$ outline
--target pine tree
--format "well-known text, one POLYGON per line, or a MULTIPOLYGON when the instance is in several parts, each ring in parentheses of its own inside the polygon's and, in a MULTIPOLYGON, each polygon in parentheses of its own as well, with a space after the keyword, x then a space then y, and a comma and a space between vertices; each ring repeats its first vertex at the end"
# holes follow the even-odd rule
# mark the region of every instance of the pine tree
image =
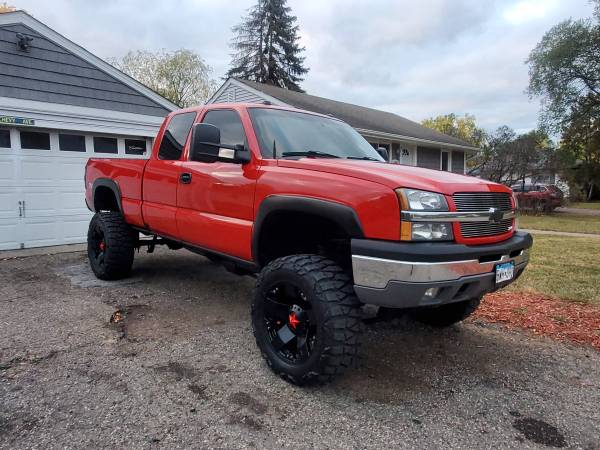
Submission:
POLYGON ((232 57, 231 67, 227 74, 228 77, 237 77, 269 84, 296 91, 303 92, 299 85, 308 70, 303 64, 306 58, 300 54, 306 49, 299 46, 298 26, 296 22, 297 18, 291 14, 291 8, 285 5, 287 0, 258 0, 257 4, 251 8, 243 22, 232 29, 235 35, 231 45, 234 50, 232 57))

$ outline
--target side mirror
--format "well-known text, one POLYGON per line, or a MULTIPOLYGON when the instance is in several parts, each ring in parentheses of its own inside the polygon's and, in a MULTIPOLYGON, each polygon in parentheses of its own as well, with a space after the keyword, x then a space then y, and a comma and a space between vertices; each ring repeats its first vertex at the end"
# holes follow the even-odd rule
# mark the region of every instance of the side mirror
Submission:
POLYGON ((220 144, 220 129, 213 125, 200 123, 193 126, 190 148, 190 160, 194 161, 211 163, 218 161, 218 156, 220 144))
POLYGON ((239 144, 234 145, 220 144, 220 129, 212 124, 200 123, 193 126, 190 148, 190 160, 195 161, 211 163, 219 161, 245 164, 251 161, 250 151, 243 145, 239 144))
POLYGON ((375 151, 386 161, 384 162, 388 162, 389 160, 389 155, 387 149, 383 148, 385 147, 380 147, 375 151))

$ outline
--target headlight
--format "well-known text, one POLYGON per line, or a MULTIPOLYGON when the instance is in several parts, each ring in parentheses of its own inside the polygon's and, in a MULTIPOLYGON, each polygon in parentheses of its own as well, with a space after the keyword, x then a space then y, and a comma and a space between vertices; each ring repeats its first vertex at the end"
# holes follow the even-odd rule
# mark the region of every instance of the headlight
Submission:
MULTIPOLYGON (((453 240, 452 224, 444 222, 412 222, 403 220, 401 223, 401 240, 408 241, 446 241, 453 240)), ((448 211, 448 205, 445 197, 441 194, 431 192, 412 189, 398 189, 396 192, 400 202, 401 210, 408 211, 448 211)))
POLYGON ((412 223, 411 232, 411 240, 416 241, 443 240, 451 240, 453 236, 452 229, 452 225, 449 223, 434 223, 419 222, 415 223, 412 223))
POLYGON ((408 208, 406 209, 415 210, 447 211, 448 211, 448 206, 445 197, 440 194, 430 192, 411 189, 402 189, 399 194, 405 196, 408 208))

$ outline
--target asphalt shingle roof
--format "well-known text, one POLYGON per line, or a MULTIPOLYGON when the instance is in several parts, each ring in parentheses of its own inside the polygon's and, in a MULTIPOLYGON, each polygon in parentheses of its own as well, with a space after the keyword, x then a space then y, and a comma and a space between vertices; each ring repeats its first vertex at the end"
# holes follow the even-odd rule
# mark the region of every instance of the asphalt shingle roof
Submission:
POLYGON ((393 134, 466 147, 477 149, 470 144, 460 139, 449 136, 423 126, 415 122, 392 113, 365 107, 289 90, 270 85, 242 79, 236 80, 294 107, 324 114, 329 114, 346 122, 355 128, 393 134))

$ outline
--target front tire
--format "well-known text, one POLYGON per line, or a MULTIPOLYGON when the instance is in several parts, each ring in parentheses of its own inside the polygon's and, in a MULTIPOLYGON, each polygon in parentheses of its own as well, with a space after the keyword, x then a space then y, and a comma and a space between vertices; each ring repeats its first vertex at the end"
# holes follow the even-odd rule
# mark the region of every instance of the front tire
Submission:
POLYGON ((259 274, 251 310, 253 331, 258 346, 269 367, 284 379, 298 385, 328 382, 355 363, 359 349, 362 327, 360 304, 354 293, 353 284, 350 278, 335 262, 317 255, 293 255, 277 259, 268 264, 259 274))
POLYGON ((478 307, 481 301, 481 296, 470 300, 448 304, 437 307, 414 309, 410 314, 413 318, 422 323, 436 327, 447 327, 462 321, 471 315, 478 307))
POLYGON ((104 280, 115 280, 127 277, 130 273, 133 263, 136 240, 135 232, 124 220, 121 214, 117 212, 97 212, 90 222, 87 241, 88 257, 92 270, 97 278, 104 280))

